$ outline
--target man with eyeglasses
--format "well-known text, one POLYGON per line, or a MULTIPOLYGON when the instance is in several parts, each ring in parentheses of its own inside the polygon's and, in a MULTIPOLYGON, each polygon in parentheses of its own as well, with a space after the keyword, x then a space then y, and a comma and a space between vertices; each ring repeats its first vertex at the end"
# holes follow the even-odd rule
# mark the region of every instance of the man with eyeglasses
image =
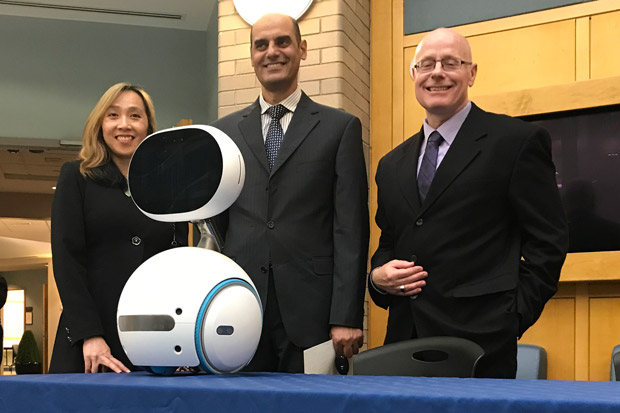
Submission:
POLYGON ((390 310, 385 344, 419 337, 440 336, 462 337, 478 343, 486 352, 475 370, 478 377, 515 378, 517 340, 539 317, 546 302, 555 292, 568 244, 567 226, 556 182, 549 133, 541 128, 520 120, 483 111, 468 100, 468 88, 473 86, 477 72, 468 41, 453 30, 441 28, 430 32, 418 46, 411 66, 416 98, 426 112, 426 118, 420 131, 387 154, 379 163, 376 175, 378 202, 376 221, 381 231, 379 246, 372 259, 372 270, 369 280, 369 293, 376 304, 390 310))

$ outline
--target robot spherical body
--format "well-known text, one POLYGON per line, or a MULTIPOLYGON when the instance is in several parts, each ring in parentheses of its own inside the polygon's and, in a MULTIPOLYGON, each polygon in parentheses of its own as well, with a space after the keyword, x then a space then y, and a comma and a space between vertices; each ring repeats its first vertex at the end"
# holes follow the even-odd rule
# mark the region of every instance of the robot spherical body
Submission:
MULTIPOLYGON (((195 247, 177 247, 162 252, 145 261, 130 277, 120 296, 117 313, 117 324, 121 344, 132 363, 157 374, 172 374, 180 366, 197 367, 212 373, 230 373, 238 371, 247 365, 256 351, 262 328, 262 304, 251 279, 234 261, 211 249, 195 247)), ((140 144, 132 158, 129 173, 129 188, 135 204, 146 215, 156 220, 168 222, 191 221, 198 223, 224 211, 236 200, 243 186, 245 175, 243 159, 237 147, 227 135, 215 128, 201 125, 167 129, 150 135, 140 144)), ((217 237, 212 226, 199 225, 204 236, 214 239, 213 245, 217 245, 217 237)), ((202 238, 199 245, 206 245, 202 238)))
POLYGON ((199 366, 212 373, 225 373, 238 371, 247 364, 254 354, 260 336, 262 320, 260 301, 249 277, 234 261, 212 250, 192 247, 181 247, 165 251, 149 259, 135 271, 125 286, 118 307, 118 327, 121 341, 129 359, 136 365, 149 367, 155 372, 166 373, 166 367, 199 366))

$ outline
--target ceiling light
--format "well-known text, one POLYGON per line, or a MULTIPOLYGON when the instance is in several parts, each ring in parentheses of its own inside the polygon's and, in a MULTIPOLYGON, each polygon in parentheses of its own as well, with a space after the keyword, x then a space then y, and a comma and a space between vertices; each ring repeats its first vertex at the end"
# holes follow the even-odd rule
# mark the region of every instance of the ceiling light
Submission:
POLYGON ((261 17, 265 14, 272 13, 276 13, 285 14, 290 16, 297 20, 304 14, 311 4, 313 0, 289 0, 285 1, 279 0, 265 0, 261 1, 253 0, 233 0, 236 9, 239 14, 248 24, 252 25, 261 17))

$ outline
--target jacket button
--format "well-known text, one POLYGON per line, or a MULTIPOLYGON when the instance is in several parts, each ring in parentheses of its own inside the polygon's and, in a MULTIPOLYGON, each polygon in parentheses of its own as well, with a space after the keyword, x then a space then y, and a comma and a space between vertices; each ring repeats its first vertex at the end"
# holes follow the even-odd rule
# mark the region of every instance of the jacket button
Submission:
POLYGON ((141 238, 137 236, 133 236, 135 237, 132 237, 131 241, 133 245, 137 246, 141 244, 141 238))
POLYGON ((269 221, 267 222, 267 226, 269 229, 273 229, 275 227, 275 223, 273 221, 269 221))
POLYGON ((416 300, 418 297, 417 293, 416 295, 410 296, 411 300, 416 300))
POLYGON ((267 273, 267 268, 263 266, 260 268, 261 273, 262 272, 263 273, 267 273))
POLYGON ((415 223, 415 225, 419 227, 423 225, 424 222, 422 218, 418 219, 415 223))

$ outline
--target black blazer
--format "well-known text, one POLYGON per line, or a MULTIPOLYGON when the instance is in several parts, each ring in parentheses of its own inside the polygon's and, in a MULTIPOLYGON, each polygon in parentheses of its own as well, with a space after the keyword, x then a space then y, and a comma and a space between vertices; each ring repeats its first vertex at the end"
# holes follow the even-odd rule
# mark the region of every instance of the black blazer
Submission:
POLYGON ((50 366, 50 373, 84 372, 82 345, 84 339, 102 335, 110 347, 112 354, 129 368, 133 367, 122 349, 117 331, 116 314, 119 297, 126 282, 135 269, 148 258, 170 247, 175 237, 179 245, 187 245, 187 224, 176 224, 156 222, 142 214, 124 192, 125 180, 113 163, 108 163, 102 174, 102 181, 97 183, 90 179, 83 177, 79 171, 79 160, 63 164, 58 181, 52 207, 51 240, 54 274, 63 307, 50 366))
POLYGON ((247 108, 216 121, 213 125, 228 134, 240 148, 246 167, 245 185, 237 201, 217 220, 225 239, 223 252, 235 260, 251 277, 264 304, 266 299, 270 262, 273 270, 274 284, 285 329, 292 342, 303 349, 329 339, 330 327, 334 325, 363 328, 363 306, 369 230, 367 198, 368 189, 361 137, 361 124, 357 118, 340 110, 317 104, 303 94, 284 137, 276 162, 270 174, 262 133, 258 100, 247 108))
POLYGON ((417 336, 450 335, 468 338, 479 343, 488 355, 503 358, 516 369, 516 338, 538 319, 547 300, 555 293, 568 242, 567 226, 556 182, 549 135, 545 130, 520 120, 485 112, 472 104, 471 110, 437 171, 424 203, 419 203, 416 168, 423 134, 422 130, 388 153, 379 163, 376 178, 378 189, 378 206, 376 221, 381 231, 379 246, 371 261, 373 269, 393 259, 409 260, 413 254, 428 273, 427 284, 416 299, 383 294, 371 287, 370 294, 376 304, 390 310, 385 343, 395 342, 417 336))
MULTIPOLYGON (((4 277, 0 275, 0 309, 2 309, 6 302, 7 297, 8 289, 7 283, 4 277)), ((3 342, 3 328, 1 322, 0 324, 0 344, 4 343, 3 342)), ((3 355, 3 353, 0 353, 0 364, 1 366, 3 355)))
POLYGON ((7 283, 5 279, 1 274, 0 277, 0 309, 2 309, 6 302, 7 297, 8 289, 7 283))

